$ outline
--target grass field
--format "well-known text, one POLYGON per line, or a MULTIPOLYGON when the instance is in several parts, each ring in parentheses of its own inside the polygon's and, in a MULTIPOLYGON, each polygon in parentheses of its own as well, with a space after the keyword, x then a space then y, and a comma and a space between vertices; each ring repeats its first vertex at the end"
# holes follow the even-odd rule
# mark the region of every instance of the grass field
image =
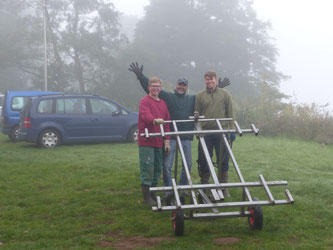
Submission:
MULTIPOLYGON (((236 139, 233 149, 239 166, 246 181, 258 181, 261 173, 267 181, 288 180, 288 186, 270 188, 275 199, 285 199, 284 189, 288 188, 295 199, 295 205, 271 206, 263 207, 264 225, 262 231, 251 231, 248 226, 247 218, 236 218, 195 220, 185 221, 185 236, 175 238, 171 226, 171 217, 169 212, 152 212, 150 207, 141 204, 142 199, 139 181, 138 150, 136 144, 109 144, 67 145, 52 149, 41 149, 32 144, 22 143, 11 144, 6 136, 0 135, 0 249, 68 249, 117 248, 122 249, 134 247, 167 249, 333 249, 333 147, 302 141, 247 135, 236 139)), ((250 193, 262 199, 267 199, 262 188, 251 188, 250 193)), ((239 189, 231 189, 232 201, 240 200, 241 194, 239 189)), ((192 173, 194 180, 198 183, 197 166, 193 165, 192 173)), ((230 169, 230 181, 237 181, 235 171, 230 169)), ((197 153, 193 150, 194 160, 197 153)), ((194 141, 193 148, 197 149, 194 141)))

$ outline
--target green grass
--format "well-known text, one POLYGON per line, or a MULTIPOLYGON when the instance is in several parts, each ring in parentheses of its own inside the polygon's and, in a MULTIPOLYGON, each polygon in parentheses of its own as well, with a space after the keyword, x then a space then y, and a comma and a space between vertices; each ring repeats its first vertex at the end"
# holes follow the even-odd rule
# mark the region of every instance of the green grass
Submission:
MULTIPOLYGON (((29 143, 10 143, 6 136, 0 135, 0 249, 41 249, 45 248, 58 249, 90 249, 98 247, 103 243, 115 243, 122 239, 138 236, 147 238, 156 237, 174 237, 171 226, 171 217, 169 212, 152 212, 150 208, 141 204, 141 193, 139 181, 138 150, 136 144, 109 144, 67 145, 52 149, 41 149, 29 143)), ((235 156, 246 181, 259 181, 258 175, 262 173, 266 180, 288 180, 288 186, 270 188, 275 199, 285 199, 284 189, 288 188, 295 199, 295 205, 271 206, 263 207, 264 217, 264 226, 262 231, 250 231, 246 218, 237 218, 194 220, 185 221, 185 236, 161 243, 156 249, 219 249, 224 246, 230 249, 333 249, 333 165, 333 147, 315 143, 279 138, 255 137, 250 134, 236 140, 233 147, 235 156), (239 242, 222 246, 216 245, 213 240, 225 237, 240 238, 239 242)), ((250 193, 262 199, 267 199, 262 188, 251 188, 250 193)), ((239 189, 231 189, 232 200, 240 200, 241 194, 239 189)), ((192 172, 194 181, 198 183, 197 167, 194 163, 192 172)), ((230 169, 230 181, 237 181, 235 171, 230 169)), ((192 159, 196 159, 196 146, 194 142, 192 159)))

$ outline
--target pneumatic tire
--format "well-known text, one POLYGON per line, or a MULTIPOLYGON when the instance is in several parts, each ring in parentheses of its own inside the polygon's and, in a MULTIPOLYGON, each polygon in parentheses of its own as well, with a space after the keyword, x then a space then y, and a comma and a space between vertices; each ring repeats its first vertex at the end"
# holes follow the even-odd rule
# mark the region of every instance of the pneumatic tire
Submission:
MULTIPOLYGON (((248 212, 249 210, 250 214, 248 218, 249 226, 252 230, 261 230, 263 226, 263 212, 261 206, 251 206, 253 207, 248 207, 248 212)), ((253 200, 254 201, 258 201, 258 199, 254 197, 253 200)))
POLYGON ((172 227, 174 232, 176 236, 183 236, 184 234, 184 211, 182 210, 175 210, 173 211, 172 212, 172 227))

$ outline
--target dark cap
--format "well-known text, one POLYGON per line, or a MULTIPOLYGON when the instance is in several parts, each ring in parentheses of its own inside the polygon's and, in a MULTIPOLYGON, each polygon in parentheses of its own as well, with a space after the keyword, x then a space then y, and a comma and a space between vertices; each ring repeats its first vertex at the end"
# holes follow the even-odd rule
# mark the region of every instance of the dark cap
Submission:
POLYGON ((180 78, 177 80, 177 84, 181 83, 185 83, 183 84, 188 85, 188 80, 185 78, 180 78))

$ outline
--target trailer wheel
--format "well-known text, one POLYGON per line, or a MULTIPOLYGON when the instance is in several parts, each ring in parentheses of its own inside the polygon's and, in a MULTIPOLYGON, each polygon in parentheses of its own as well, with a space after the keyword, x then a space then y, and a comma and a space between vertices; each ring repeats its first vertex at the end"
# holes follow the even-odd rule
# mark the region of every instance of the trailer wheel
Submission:
MULTIPOLYGON (((253 207, 248 207, 248 212, 249 210, 250 214, 248 218, 249 226, 252 230, 261 230, 263 226, 263 214, 261 206, 251 206, 253 207)), ((258 199, 254 197, 253 199, 254 201, 258 201, 258 199)))
POLYGON ((172 211, 172 227, 174 232, 176 236, 183 236, 184 232, 184 212, 181 210, 174 210, 176 211, 172 211))

